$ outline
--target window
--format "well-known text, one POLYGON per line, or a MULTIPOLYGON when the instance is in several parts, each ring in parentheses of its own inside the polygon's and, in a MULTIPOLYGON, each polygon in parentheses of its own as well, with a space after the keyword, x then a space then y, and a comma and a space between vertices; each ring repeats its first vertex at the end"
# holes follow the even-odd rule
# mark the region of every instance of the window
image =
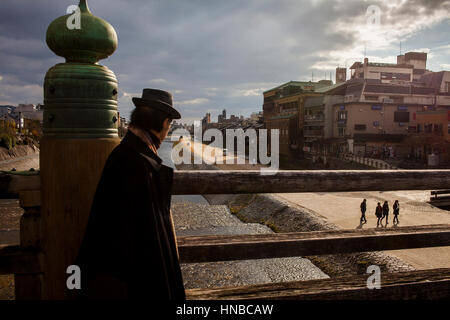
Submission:
POLYGON ((365 131, 366 129, 366 124, 355 124, 354 128, 356 132, 357 131, 365 131))
POLYGON ((394 122, 407 122, 411 121, 409 119, 410 113, 408 112, 401 111, 397 111, 395 112, 394 113, 394 122))
POLYGON ((434 124, 433 129, 433 131, 435 134, 442 135, 443 131, 443 127, 442 124, 434 124))
POLYGON ((339 136, 345 136, 345 128, 341 128, 343 127, 339 128, 339 136))
POLYGON ((379 127, 380 126, 380 122, 378 121, 374 121, 373 124, 374 127, 379 127))
POLYGON ((397 73, 381 72, 381 79, 386 80, 399 80, 410 81, 410 74, 408 73, 397 73))
POLYGON ((372 105, 371 109, 374 110, 382 110, 382 105, 372 105))
POLYGON ((339 111, 338 114, 338 120, 346 120, 347 118, 347 111, 339 111))
POLYGON ((367 100, 378 101, 378 96, 375 96, 365 95, 365 99, 367 100))

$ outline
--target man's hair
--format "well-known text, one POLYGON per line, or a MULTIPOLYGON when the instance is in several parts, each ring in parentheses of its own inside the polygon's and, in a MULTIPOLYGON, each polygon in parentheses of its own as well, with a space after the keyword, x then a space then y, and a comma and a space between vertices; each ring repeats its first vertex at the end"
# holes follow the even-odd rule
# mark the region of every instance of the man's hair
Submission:
POLYGON ((154 109, 147 107, 139 107, 132 110, 131 117, 129 125, 131 126, 135 126, 148 131, 153 130, 159 133, 163 128, 163 123, 166 118, 168 118, 170 123, 172 119, 169 114, 156 109, 154 109))

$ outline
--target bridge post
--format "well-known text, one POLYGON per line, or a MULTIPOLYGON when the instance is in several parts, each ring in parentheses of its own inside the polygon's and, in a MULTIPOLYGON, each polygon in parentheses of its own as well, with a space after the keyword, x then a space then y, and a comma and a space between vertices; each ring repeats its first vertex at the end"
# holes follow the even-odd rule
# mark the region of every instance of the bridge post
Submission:
POLYGON ((85 0, 80 0, 79 7, 80 23, 71 30, 68 26, 68 21, 74 14, 65 15, 53 21, 48 28, 46 38, 49 48, 57 55, 65 58, 67 62, 58 64, 49 69, 45 77, 44 88, 44 134, 41 142, 40 161, 42 236, 42 249, 44 254, 43 299, 70 299, 74 293, 67 289, 66 282, 68 276, 66 272, 68 266, 73 264, 83 237, 93 196, 104 164, 112 149, 119 143, 117 102, 118 84, 114 73, 104 66, 95 63, 108 57, 117 49, 117 36, 113 27, 107 22, 92 15, 85 0))

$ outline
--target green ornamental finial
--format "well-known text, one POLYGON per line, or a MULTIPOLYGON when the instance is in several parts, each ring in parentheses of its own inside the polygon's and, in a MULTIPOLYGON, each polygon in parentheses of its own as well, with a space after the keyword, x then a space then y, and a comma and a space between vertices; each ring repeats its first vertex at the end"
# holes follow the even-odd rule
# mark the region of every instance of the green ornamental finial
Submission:
POLYGON ((80 0, 79 6, 80 10, 60 17, 53 21, 47 29, 46 39, 48 47, 57 55, 66 58, 66 62, 95 63, 102 59, 104 59, 113 54, 116 49, 118 44, 117 35, 113 27, 106 21, 93 15, 90 11, 86 0, 80 0))
POLYGON ((80 10, 80 11, 85 13, 86 12, 91 13, 90 11, 86 0, 80 0, 79 6, 80 10))

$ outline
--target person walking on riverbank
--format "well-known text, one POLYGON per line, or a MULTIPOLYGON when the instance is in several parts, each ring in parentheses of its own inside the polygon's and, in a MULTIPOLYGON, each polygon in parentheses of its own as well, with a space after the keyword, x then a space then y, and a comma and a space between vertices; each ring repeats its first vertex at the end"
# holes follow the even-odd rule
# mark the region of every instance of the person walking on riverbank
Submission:
POLYGON ((185 295, 172 217, 170 212, 173 169, 163 164, 157 153, 158 148, 167 135, 172 119, 181 119, 180 113, 172 107, 172 96, 168 92, 152 89, 143 89, 142 98, 132 98, 136 107, 132 113, 128 131, 119 145, 112 151, 105 164, 94 198, 84 238, 75 264, 80 267, 82 277, 80 299, 143 299, 147 301, 164 300, 185 300, 185 295))
POLYGON ((366 209, 367 209, 366 204, 366 199, 363 199, 362 203, 360 204, 361 214, 360 223, 362 224, 364 220, 364 223, 368 223, 367 222, 365 215, 366 209))
POLYGON ((399 204, 398 200, 395 200, 393 207, 393 211, 394 217, 393 222, 394 224, 398 224, 399 222, 398 218, 399 212, 399 204))
POLYGON ((388 201, 385 201, 382 208, 383 214, 382 213, 382 217, 381 221, 382 220, 385 218, 386 218, 386 226, 388 223, 389 208, 388 201))
POLYGON ((381 220, 383 215, 383 209, 380 204, 380 202, 378 202, 377 205, 375 214, 377 218, 377 227, 381 224, 381 220))

